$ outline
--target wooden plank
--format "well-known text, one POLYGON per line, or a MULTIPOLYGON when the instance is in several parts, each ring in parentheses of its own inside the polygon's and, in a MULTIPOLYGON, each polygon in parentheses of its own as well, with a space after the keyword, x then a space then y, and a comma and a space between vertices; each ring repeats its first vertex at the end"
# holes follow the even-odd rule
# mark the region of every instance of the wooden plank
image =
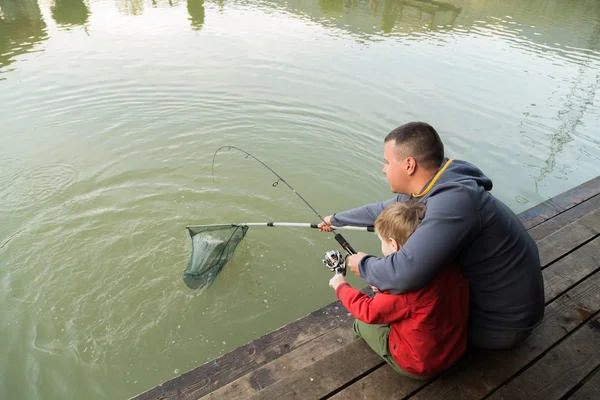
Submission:
MULTIPOLYGON (((553 301, 558 296, 575 284, 600 268, 600 238, 597 238, 549 267, 543 270, 546 303, 553 301)), ((409 378, 402 377, 385 365, 347 388, 331 398, 338 400, 348 400, 360 398, 391 398, 397 396, 406 396, 425 384, 409 378)), ((466 378, 462 385, 469 385, 466 378)), ((468 358, 465 362, 469 362, 468 358)))
POLYGON ((529 338, 514 348, 498 352, 481 350, 475 353, 465 362, 443 375, 410 398, 417 399, 438 400, 455 399, 479 399, 485 396, 520 370, 540 356, 552 346, 576 328, 591 315, 600 311, 600 271, 596 273, 569 291, 547 306, 545 316, 541 324, 537 327, 529 338))
POLYGON ((550 301, 570 287, 574 285, 588 275, 597 270, 600 266, 600 236, 572 253, 543 270, 543 276, 546 302, 550 301))
POLYGON ((320 360, 261 391, 249 398, 253 400, 260 399, 299 399, 304 400, 319 399, 353 379, 367 372, 371 369, 380 366, 384 361, 362 340, 356 340, 340 349, 336 352, 320 360))
POLYGON ((588 199, 600 194, 600 176, 593 179, 552 198, 519 214, 519 218, 525 227, 529 229, 567 210, 588 199))
POLYGON ((322 308, 275 331, 269 333, 216 359, 134 397, 135 400, 147 400, 186 399, 193 393, 194 398, 203 396, 235 380, 262 365, 266 364, 279 357, 344 324, 348 324, 352 318, 338 300, 322 308))
POLYGON ((600 195, 597 195, 560 214, 532 228, 528 232, 537 242, 549 235, 588 214, 600 208, 600 195))
POLYGON ((570 397, 567 397, 571 400, 597 400, 600 396, 600 366, 592 376, 588 377, 583 383, 581 387, 570 397))
POLYGON ((334 400, 377 399, 384 399, 401 398, 405 396, 426 384, 426 381, 417 380, 402 375, 392 369, 389 365, 385 364, 380 368, 354 383, 330 398, 334 400))
POLYGON ((592 212, 541 240, 538 244, 539 253, 542 266, 545 266, 568 253, 578 246, 595 237, 600 233, 600 209, 592 212))
POLYGON ((240 378, 206 395, 201 399, 244 399, 271 385, 298 371, 345 346, 353 341, 351 329, 351 321, 326 334, 319 337, 289 353, 284 355, 240 378))
POLYGON ((492 395, 491 399, 503 400, 558 399, 565 395, 597 367, 600 363, 600 315, 595 315, 591 320, 578 329, 557 346, 552 349, 533 365, 492 395))

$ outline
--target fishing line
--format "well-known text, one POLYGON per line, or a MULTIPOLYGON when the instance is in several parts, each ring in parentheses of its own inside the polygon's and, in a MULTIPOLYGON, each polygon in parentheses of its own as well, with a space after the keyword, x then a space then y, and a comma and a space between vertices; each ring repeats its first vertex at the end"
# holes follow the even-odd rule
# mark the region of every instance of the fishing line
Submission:
POLYGON ((216 150, 213 156, 212 166, 212 170, 213 184, 215 181, 214 171, 215 159, 217 154, 220 150, 225 149, 234 149, 239 151, 245 154, 246 156, 245 158, 251 157, 262 165, 275 175, 278 179, 277 181, 273 182, 272 186, 274 187, 278 186, 279 182, 282 182, 286 185, 308 206, 319 218, 322 221, 327 225, 329 225, 324 219, 316 210, 316 209, 307 202, 285 179, 265 163, 253 155, 246 151, 237 147, 233 146, 222 146, 216 150))
MULTIPOLYGON (((223 149, 235 149, 245 154, 246 158, 251 157, 262 165, 275 175, 279 179, 271 185, 275 187, 281 182, 288 186, 319 218, 322 221, 328 226, 330 226, 316 210, 313 206, 312 206, 279 174, 257 157, 242 149, 234 146, 222 146, 216 150, 213 156, 212 169, 213 183, 214 181, 214 168, 216 156, 219 151, 223 149)), ((331 232, 338 243, 350 254, 356 254, 356 251, 352 247, 345 239, 342 235, 331 230, 331 232)))

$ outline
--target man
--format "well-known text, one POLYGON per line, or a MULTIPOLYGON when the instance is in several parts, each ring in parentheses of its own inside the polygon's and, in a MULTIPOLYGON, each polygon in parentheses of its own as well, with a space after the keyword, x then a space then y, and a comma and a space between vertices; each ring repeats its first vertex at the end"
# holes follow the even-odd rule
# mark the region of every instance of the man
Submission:
POLYGON ((320 225, 320 230, 330 230, 329 225, 341 226, 346 225, 368 226, 373 224, 380 212, 390 203, 414 200, 426 203, 428 211, 422 222, 400 251, 382 258, 360 253, 349 257, 348 264, 352 271, 380 290, 395 293, 405 293, 423 288, 448 264, 456 263, 471 287, 471 305, 468 337, 470 345, 490 349, 503 349, 512 347, 527 337, 544 316, 544 291, 539 256, 536 244, 515 215, 508 207, 489 193, 493 183, 478 168, 467 162, 445 158, 443 143, 434 128, 424 122, 412 122, 396 128, 385 137, 383 172, 388 180, 391 191, 399 194, 392 199, 328 216, 320 225))

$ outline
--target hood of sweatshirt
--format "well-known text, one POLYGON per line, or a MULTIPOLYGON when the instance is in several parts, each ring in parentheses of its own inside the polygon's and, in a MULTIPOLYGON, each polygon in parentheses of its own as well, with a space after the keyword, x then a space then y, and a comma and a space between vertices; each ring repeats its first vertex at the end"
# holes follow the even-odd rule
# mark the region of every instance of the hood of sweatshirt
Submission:
POLYGON ((413 193, 411 197, 415 199, 425 199, 433 193, 435 188, 456 184, 466 181, 475 182, 477 186, 481 187, 486 191, 490 191, 493 186, 491 179, 486 176, 479 168, 465 161, 445 158, 442 163, 440 168, 437 173, 424 187, 420 193, 413 193))

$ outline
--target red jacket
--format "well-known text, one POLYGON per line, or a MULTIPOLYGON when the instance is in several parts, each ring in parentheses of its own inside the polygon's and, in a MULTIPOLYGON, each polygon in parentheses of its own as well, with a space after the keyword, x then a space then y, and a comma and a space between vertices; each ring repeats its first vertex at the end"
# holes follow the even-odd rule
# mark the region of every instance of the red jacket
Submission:
POLYGON ((389 351, 399 366, 412 375, 426 377, 432 376, 449 368, 458 361, 466 349, 467 331, 467 322, 469 311, 469 286, 456 266, 448 266, 431 282, 421 290, 399 295, 378 292, 372 299, 346 283, 339 285, 336 290, 336 295, 356 319, 369 324, 390 324, 391 328, 388 340, 389 351))

